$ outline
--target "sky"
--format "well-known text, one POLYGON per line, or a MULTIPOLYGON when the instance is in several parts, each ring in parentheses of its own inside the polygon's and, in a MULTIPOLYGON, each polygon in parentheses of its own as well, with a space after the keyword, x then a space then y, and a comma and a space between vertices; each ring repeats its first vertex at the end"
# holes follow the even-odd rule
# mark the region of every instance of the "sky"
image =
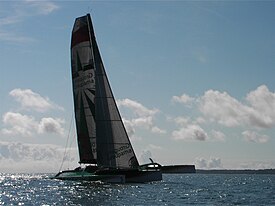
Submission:
POLYGON ((275 2, 271 1, 148 1, 67 1, 34 0, 6 1, 0 0, 0 7, 0 130, 0 172, 57 172, 61 169, 74 168, 78 161, 78 152, 76 144, 72 92, 70 56, 70 43, 71 33, 75 18, 91 13, 97 40, 110 83, 133 147, 140 163, 148 163, 150 157, 162 165, 181 164, 195 164, 196 168, 205 169, 258 169, 275 168, 275 45, 275 2))

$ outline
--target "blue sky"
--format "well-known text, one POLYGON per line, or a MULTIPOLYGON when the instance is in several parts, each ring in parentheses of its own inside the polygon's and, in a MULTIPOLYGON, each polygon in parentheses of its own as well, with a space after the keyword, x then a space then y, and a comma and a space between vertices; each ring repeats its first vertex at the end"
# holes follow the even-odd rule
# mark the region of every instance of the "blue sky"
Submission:
MULTIPOLYGON (((91 13, 98 42, 111 85, 132 143, 140 162, 148 162, 148 156, 163 164, 195 164, 197 168, 275 168, 275 139, 275 88, 274 77, 275 53, 274 2, 217 1, 49 1, 23 1, 0 1, 0 60, 1 64, 0 87, 0 153, 1 171, 54 172, 58 170, 62 159, 70 125, 73 109, 70 67, 70 42, 72 26, 76 17, 91 13)), ((66 165, 73 168, 78 160, 76 145, 74 140, 70 140, 66 165)), ((73 128, 69 135, 73 138, 75 132, 73 128)))

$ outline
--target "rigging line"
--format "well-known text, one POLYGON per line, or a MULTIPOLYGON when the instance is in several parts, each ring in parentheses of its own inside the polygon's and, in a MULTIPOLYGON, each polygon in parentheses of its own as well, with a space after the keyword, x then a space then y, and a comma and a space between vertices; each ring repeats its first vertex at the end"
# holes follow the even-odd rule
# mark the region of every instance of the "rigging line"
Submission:
MULTIPOLYGON (((71 158, 72 154, 72 144, 76 138, 76 134, 75 131, 74 131, 72 136, 69 148, 70 148, 68 152, 68 157, 71 158)), ((72 162, 68 161, 68 169, 71 165, 69 164, 72 162)))
POLYGON ((62 168, 65 160, 66 152, 67 154, 68 141, 70 137, 70 135, 72 124, 73 118, 73 114, 72 112, 71 119, 69 129, 66 142, 65 149, 63 156, 63 157, 59 171, 61 171, 62 168))

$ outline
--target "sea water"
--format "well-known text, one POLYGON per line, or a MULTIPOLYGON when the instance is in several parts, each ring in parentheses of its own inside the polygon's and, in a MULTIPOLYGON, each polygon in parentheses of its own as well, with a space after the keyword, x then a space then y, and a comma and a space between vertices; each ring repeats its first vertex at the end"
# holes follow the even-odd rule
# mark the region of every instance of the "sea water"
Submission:
POLYGON ((0 205, 258 205, 275 205, 275 175, 248 175, 224 174, 220 175, 212 174, 163 174, 163 181, 144 184, 110 184, 97 182, 73 181, 65 181, 49 179, 50 174, 0 174, 0 205))

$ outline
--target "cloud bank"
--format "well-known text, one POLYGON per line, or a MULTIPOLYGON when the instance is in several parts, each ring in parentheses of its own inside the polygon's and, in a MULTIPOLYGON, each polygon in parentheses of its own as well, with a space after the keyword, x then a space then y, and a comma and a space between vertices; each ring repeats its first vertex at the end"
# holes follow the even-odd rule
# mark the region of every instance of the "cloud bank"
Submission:
MULTIPOLYGON (((214 141, 225 142, 228 137, 223 131, 224 128, 235 129, 239 132, 239 136, 243 141, 262 144, 268 142, 271 138, 265 133, 269 129, 274 129, 275 125, 275 93, 271 92, 265 85, 262 85, 247 94, 243 101, 238 100, 227 93, 214 90, 208 90, 200 97, 191 97, 187 95, 182 95, 177 98, 174 96, 171 101, 182 104, 199 116, 185 115, 167 118, 168 122, 173 123, 174 128, 168 134, 174 141, 214 141)), ((39 119, 37 117, 22 113, 9 111, 1 117, 5 127, 1 129, 1 134, 10 136, 15 135, 19 135, 25 137, 31 137, 42 134, 47 134, 52 133, 60 135, 64 134, 63 126, 64 122, 61 118, 49 117, 43 117, 39 119)), ((166 134, 169 132, 157 126, 156 121, 157 115, 163 112, 155 108, 151 109, 136 101, 128 99, 117 100, 118 105, 123 112, 124 116, 123 120, 128 133, 132 140, 141 140, 142 138, 138 136, 137 130, 141 130, 148 131, 153 134, 166 134)), ((28 89, 15 89, 10 92, 10 96, 20 104, 21 110, 32 111, 43 114, 50 110, 59 109, 61 108, 45 97, 28 89)), ((33 146, 22 147, 22 144, 9 143, 3 143, 1 156, 1 160, 4 163, 11 160, 16 164, 22 164, 16 158, 22 154, 23 162, 29 160, 28 165, 32 162, 44 161, 46 159, 39 160, 35 159, 30 153, 18 152, 19 150, 12 150, 12 148, 20 148, 22 151, 33 146)), ((207 160, 203 158, 196 158, 196 165, 200 168, 211 169, 224 168, 220 158, 211 158, 207 160)), ((157 151, 160 147, 151 145, 141 151, 140 159, 148 163, 148 158, 152 156, 152 151, 157 151)), ((45 158, 49 158, 50 151, 40 148, 42 152, 45 151, 45 158)))
MULTIPOLYGON (((45 145, 41 144, 25 144, 17 142, 0 142, 0 162, 1 166, 0 168, 0 172, 9 172, 7 173, 15 172, 38 172, 42 173, 47 172, 58 172, 61 165, 64 152, 64 148, 56 145, 46 144, 45 145)), ((77 152, 75 148, 70 148, 65 156, 64 161, 64 166, 72 165, 77 162, 77 152)))
POLYGON ((263 128, 270 128, 275 126, 275 93, 270 92, 266 86, 262 85, 255 90, 249 93, 246 98, 247 104, 243 103, 235 99, 225 92, 222 92, 211 90, 206 91, 204 95, 200 99, 200 103, 199 108, 202 113, 209 119, 227 127, 245 126, 263 128))
POLYGON ((140 139, 134 137, 137 128, 138 129, 144 129, 156 134, 164 134, 167 132, 166 131, 160 128, 155 125, 154 120, 156 114, 159 113, 159 110, 154 108, 155 109, 149 109, 140 103, 136 101, 129 99, 124 99, 120 100, 117 100, 117 104, 120 109, 128 109, 128 113, 129 113, 128 117, 124 118, 123 119, 126 128, 128 133, 130 136, 135 138, 136 139, 140 139))
POLYGON ((3 115, 2 121, 6 127, 1 130, 1 134, 13 136, 14 135, 18 135, 26 137, 31 137, 37 134, 54 133, 58 134, 62 136, 64 135, 64 130, 63 128, 64 120, 58 118, 46 117, 48 118, 43 118, 39 121, 35 120, 36 119, 32 116, 25 115, 18 113, 10 112, 8 112, 3 115))
POLYGON ((196 158, 195 163, 197 169, 222 169, 223 167, 222 162, 220 158, 212 157, 208 160, 203 158, 196 158))
POLYGON ((226 92, 222 92, 215 90, 208 90, 200 97, 194 98, 184 94, 180 96, 173 96, 171 101, 180 103, 186 106, 190 106, 190 101, 196 102, 194 110, 199 111, 201 115, 196 120, 192 120, 191 117, 176 117, 174 120, 180 127, 172 132, 172 138, 176 140, 196 140, 203 141, 213 139, 224 141, 226 136, 223 132, 216 130, 206 132, 201 125, 208 123, 216 124, 228 128, 238 128, 244 130, 241 135, 246 141, 257 143, 265 143, 271 138, 261 132, 267 129, 275 128, 275 94, 268 89, 266 85, 262 85, 250 92, 246 95, 244 103, 231 96, 226 92))
MULTIPOLYGON (((16 136, 31 137, 35 135, 48 133, 54 133, 63 136, 64 134, 64 130, 63 126, 65 122, 62 118, 47 117, 43 117, 39 120, 36 120, 34 116, 29 115, 16 112, 9 111, 2 115, 2 120, 4 127, 0 131, 2 135, 16 136)), ((63 108, 50 101, 49 98, 42 97, 40 94, 36 93, 29 89, 22 89, 18 88, 11 91, 9 95, 13 97, 16 101, 20 103, 21 110, 30 111, 40 113, 44 113, 52 109, 56 109, 63 110, 63 108)))

